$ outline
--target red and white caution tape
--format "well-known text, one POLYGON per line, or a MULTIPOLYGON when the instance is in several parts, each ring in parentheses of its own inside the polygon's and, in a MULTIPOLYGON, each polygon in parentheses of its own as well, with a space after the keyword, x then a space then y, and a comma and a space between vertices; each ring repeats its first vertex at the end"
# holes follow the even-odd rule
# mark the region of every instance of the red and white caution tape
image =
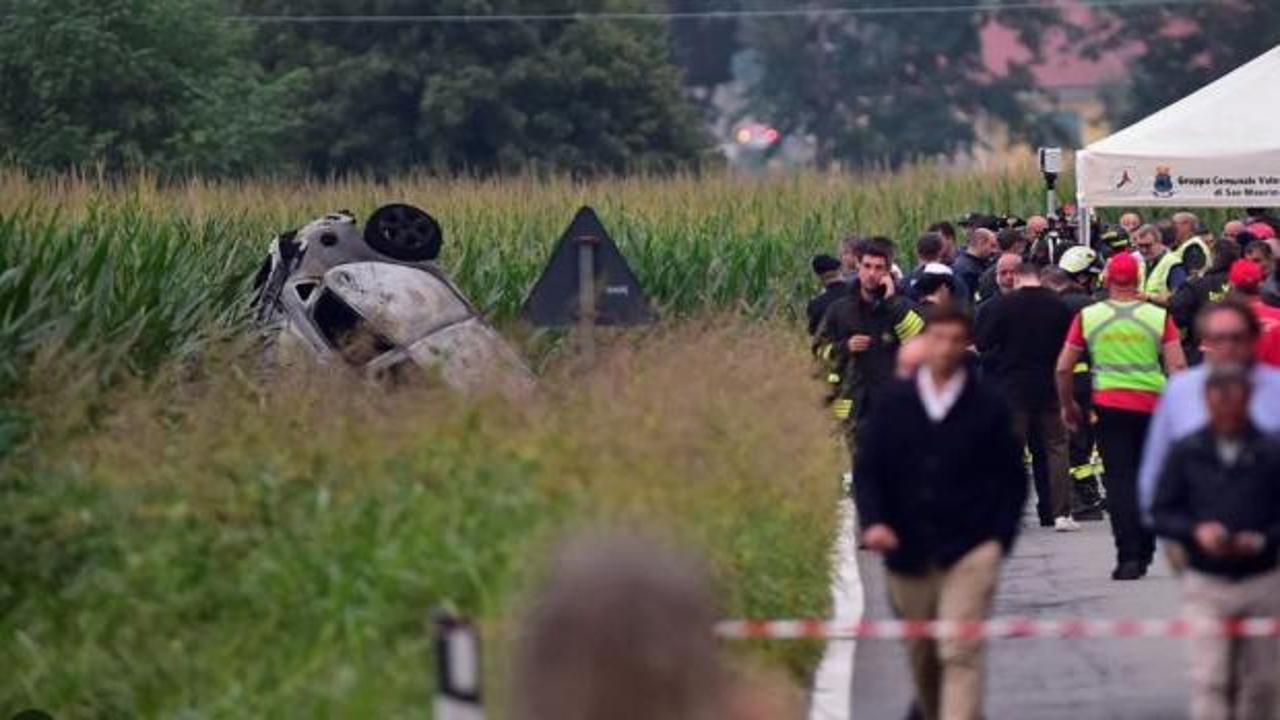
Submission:
POLYGON ((775 620, 771 621, 731 620, 717 623, 716 634, 725 639, 761 639, 784 640, 809 639, 988 639, 1033 638, 1088 639, 1115 638, 1177 638, 1211 636, 1240 637, 1280 637, 1280 618, 1200 619, 1143 619, 1089 620, 1083 619, 1047 620, 1024 618, 1000 618, 990 620, 969 622, 940 620, 934 621, 870 620, 855 623, 845 623, 816 620, 775 620))

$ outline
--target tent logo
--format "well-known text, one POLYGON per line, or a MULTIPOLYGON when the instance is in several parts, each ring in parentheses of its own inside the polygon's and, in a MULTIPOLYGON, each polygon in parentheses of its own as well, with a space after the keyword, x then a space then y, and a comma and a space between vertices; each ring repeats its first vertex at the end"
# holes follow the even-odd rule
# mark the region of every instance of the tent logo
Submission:
POLYGON ((1140 177, 1137 168, 1133 166, 1125 166, 1113 174, 1111 178, 1113 191, 1119 195, 1134 195, 1138 193, 1140 189, 1140 177))
POLYGON ((1171 173, 1171 169, 1168 165, 1156 166, 1153 195, 1156 197, 1165 198, 1172 197, 1175 193, 1174 182, 1171 173))

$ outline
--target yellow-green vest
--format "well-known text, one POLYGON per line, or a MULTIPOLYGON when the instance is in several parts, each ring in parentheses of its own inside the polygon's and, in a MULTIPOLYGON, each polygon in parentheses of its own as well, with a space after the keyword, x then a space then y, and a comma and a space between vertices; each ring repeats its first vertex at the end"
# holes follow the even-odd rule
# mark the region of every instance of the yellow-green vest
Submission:
POLYGON ((1170 251, 1166 251, 1157 262, 1155 266, 1149 273, 1146 269, 1146 261, 1140 262, 1141 276, 1140 290, 1149 295, 1158 295, 1167 293, 1171 290, 1168 286, 1169 275, 1173 267, 1181 264, 1180 254, 1170 251))
POLYGON ((1163 391, 1166 380, 1161 363, 1161 349, 1166 319, 1166 310, 1146 302, 1107 300, 1090 305, 1081 311, 1082 328, 1090 355, 1094 390, 1133 390, 1159 393, 1163 391))

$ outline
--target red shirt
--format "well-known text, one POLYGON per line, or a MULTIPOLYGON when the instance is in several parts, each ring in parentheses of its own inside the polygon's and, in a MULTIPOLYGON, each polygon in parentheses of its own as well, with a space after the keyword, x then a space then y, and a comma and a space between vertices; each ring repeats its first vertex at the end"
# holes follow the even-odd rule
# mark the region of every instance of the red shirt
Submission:
POLYGON ((1258 362, 1274 367, 1280 367, 1280 325, 1265 333, 1260 337, 1255 347, 1255 353, 1258 362))
POLYGON ((1265 303, 1259 298, 1255 298, 1250 301, 1250 306, 1260 323, 1262 330, 1262 335, 1266 335, 1272 328, 1280 327, 1280 308, 1274 307, 1265 303))
MULTIPOLYGON (((1154 412, 1160 397, 1160 393, 1141 390, 1118 389, 1098 390, 1094 389, 1092 396, 1094 405, 1109 408, 1150 414, 1154 412)), ((1069 329, 1065 345, 1082 351, 1087 349, 1087 342, 1083 333, 1081 313, 1077 313, 1069 329)), ((1171 317, 1166 313, 1166 321, 1161 340, 1162 345, 1176 344, 1180 343, 1179 333, 1171 317)))
POLYGON ((1261 328, 1261 334, 1255 348, 1255 354, 1258 361, 1271 366, 1280 366, 1280 309, 1266 304, 1259 298, 1255 298, 1250 301, 1250 306, 1259 321, 1261 328))

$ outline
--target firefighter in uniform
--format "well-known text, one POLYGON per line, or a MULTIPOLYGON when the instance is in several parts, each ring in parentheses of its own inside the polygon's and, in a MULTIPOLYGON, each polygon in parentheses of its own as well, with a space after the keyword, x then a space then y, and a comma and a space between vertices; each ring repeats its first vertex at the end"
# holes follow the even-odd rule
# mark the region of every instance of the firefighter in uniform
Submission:
POLYGON ((830 403, 835 416, 841 423, 852 457, 858 423, 867 417, 877 395, 889 385, 894 377, 898 350, 902 343, 920 333, 925 322, 909 300, 897 294, 891 272, 893 247, 886 239, 872 239, 863 242, 856 276, 847 295, 835 301, 828 310, 815 339, 815 351, 829 366, 828 380, 832 385, 830 403))
POLYGON ((1056 383, 1065 423, 1076 430, 1084 426, 1083 411, 1073 396, 1074 369, 1086 351, 1090 354, 1093 385, 1093 402, 1098 418, 1097 439, 1106 469, 1107 502, 1116 548, 1117 564, 1111 575, 1114 580, 1136 580, 1145 575, 1154 555, 1154 538, 1144 526, 1140 516, 1137 493, 1137 473, 1151 417, 1165 385, 1166 376, 1186 368, 1179 335, 1167 310, 1142 300, 1138 287, 1140 276, 1139 263, 1131 254, 1115 255, 1107 265, 1108 299, 1086 306, 1074 319, 1056 367, 1056 383))
POLYGON ((812 338, 817 331, 830 305, 848 293, 850 285, 841 278, 841 261, 833 256, 823 254, 814 256, 811 261, 811 268, 824 288, 822 292, 810 300, 806 308, 808 333, 812 338))
POLYGON ((1242 256, 1240 247, 1233 239, 1224 239, 1216 244, 1212 265, 1202 274, 1187 281, 1171 298, 1169 306, 1170 312, 1183 335, 1183 345, 1189 364, 1195 365, 1201 361, 1200 340, 1196 334, 1195 319, 1204 308, 1225 298, 1232 291, 1228 277, 1231 264, 1242 256))
POLYGON ((1215 258, 1214 250, 1202 235, 1196 235, 1186 240, 1173 251, 1177 259, 1187 270, 1190 277, 1199 277, 1213 267, 1215 258))
MULTIPOLYGON (((1069 433, 1069 461, 1074 493, 1073 518, 1077 520, 1102 520, 1105 504, 1100 489, 1102 468, 1095 449, 1094 416, 1091 398, 1092 386, 1088 354, 1086 352, 1073 368, 1073 396, 1084 413, 1085 421, 1080 428, 1069 433)), ((1095 294, 1096 280, 1101 270, 1096 252, 1088 247, 1078 246, 1067 249, 1059 260, 1058 267, 1066 273, 1069 281, 1059 289, 1059 294, 1074 314, 1097 301, 1095 294)))

